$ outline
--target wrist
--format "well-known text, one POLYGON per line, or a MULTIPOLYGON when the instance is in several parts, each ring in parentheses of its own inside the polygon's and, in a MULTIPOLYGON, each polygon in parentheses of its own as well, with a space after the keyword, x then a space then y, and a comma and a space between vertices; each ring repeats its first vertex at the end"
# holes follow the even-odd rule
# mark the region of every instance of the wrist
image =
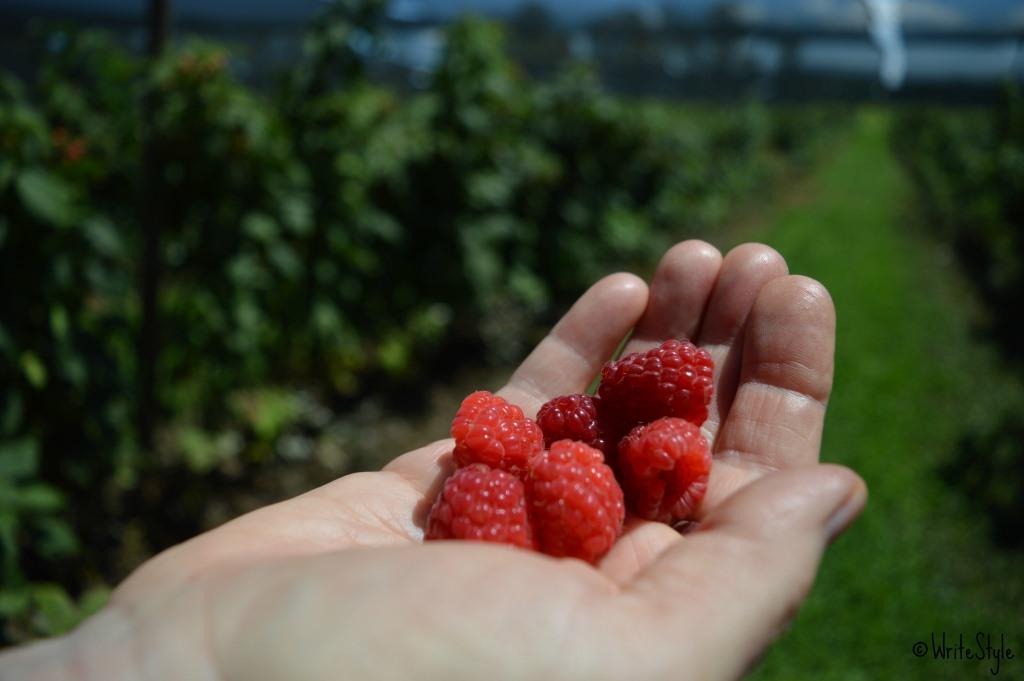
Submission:
POLYGON ((0 681, 24 680, 29 681, 56 681, 60 679, 67 679, 71 681, 78 681, 81 677, 75 673, 67 636, 33 642, 3 651, 0 655, 0 681))
POLYGON ((3 652, 0 656, 0 681, 92 681, 97 678, 110 681, 128 681, 138 678, 133 662, 130 627, 110 607, 92 617, 69 634, 23 645, 3 652))

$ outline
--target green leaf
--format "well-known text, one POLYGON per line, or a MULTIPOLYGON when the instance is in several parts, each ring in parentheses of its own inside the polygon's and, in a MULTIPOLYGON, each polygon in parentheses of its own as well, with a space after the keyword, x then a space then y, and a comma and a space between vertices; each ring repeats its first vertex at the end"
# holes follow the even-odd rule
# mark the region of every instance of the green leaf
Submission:
POLYGON ((83 224, 83 228, 86 239, 98 253, 110 257, 118 256, 123 250, 122 241, 114 225, 109 219, 102 217, 93 217, 86 220, 83 224))
POLYGON ((32 524, 39 532, 39 538, 34 543, 34 547, 44 559, 52 560, 72 555, 76 553, 79 547, 78 541, 73 531, 65 521, 57 517, 51 516, 34 519, 32 524))
POLYGON ((378 362, 384 370, 394 375, 400 374, 408 369, 411 359, 411 350, 409 340, 398 334, 394 334, 387 338, 378 346, 377 353, 378 362))
POLYGON ((234 430, 227 430, 219 432, 211 432, 192 426, 185 425, 179 429, 177 441, 181 451, 182 457, 192 471, 199 474, 205 474, 223 462, 237 457, 243 447, 243 440, 240 434, 234 430))
POLYGON ((9 334, 5 330, 2 324, 0 324, 0 353, 9 353, 14 350, 14 345, 9 334))
POLYGON ((7 396, 7 401, 0 410, 0 436, 15 432, 21 422, 24 411, 24 403, 21 395, 15 392, 10 392, 7 396))
POLYGON ((36 441, 27 438, 0 443, 0 478, 5 478, 15 480, 33 475, 37 471, 38 457, 38 449, 36 441))
POLYGON ((295 422, 302 415, 302 402, 298 395, 285 389, 266 388, 236 393, 230 400, 232 409, 251 428, 258 439, 265 442, 273 441, 289 426, 295 422))
POLYGON ((184 459, 190 470, 200 474, 208 472, 218 463, 216 455, 217 451, 212 437, 205 431, 197 427, 186 426, 181 429, 178 442, 184 459))
POLYGON ((90 588, 83 593, 79 599, 78 605, 80 610, 80 614, 84 617, 88 617, 98 611, 106 605, 110 598, 111 590, 108 586, 96 586, 90 588))
POLYGON ((62 340, 66 337, 69 329, 68 315, 66 309, 60 306, 56 306, 50 309, 50 326, 56 338, 62 340))
POLYGON ((310 233, 313 227, 313 218, 309 202, 298 196, 290 196, 282 200, 280 208, 284 222, 292 231, 299 235, 306 235, 310 233))
POLYGON ((22 614, 29 608, 31 601, 31 596, 30 589, 24 586, 19 587, 0 589, 0 617, 5 618, 10 618, 22 614))
POLYGON ((264 285, 267 279, 266 270, 253 254, 247 253, 242 253, 232 258, 228 263, 227 269, 228 275, 234 284, 242 288, 256 289, 264 285))
POLYGON ((15 174, 15 167, 12 161, 0 159, 0 194, 4 191, 10 183, 15 174))
POLYGON ((509 273, 508 284, 509 290, 532 310, 536 312, 542 311, 548 301, 547 290, 544 281, 526 268, 521 266, 517 266, 509 273))
POLYGON ((302 260, 290 246, 282 243, 270 249, 268 255, 269 259, 280 273, 286 277, 292 279, 297 278, 302 272, 302 260))
POLYGON ((74 195, 70 186, 57 176, 39 169, 32 169, 20 173, 16 179, 16 187, 20 198, 26 209, 39 220, 60 227, 69 227, 75 221, 74 195))
POLYGON ((3 486, 0 486, 0 546, 3 550, 2 553, 4 582, 9 584, 19 580, 21 576, 18 563, 20 552, 16 536, 19 525, 17 515, 13 512, 5 509, 2 498, 3 486))
POLYGON ((245 233, 257 241, 268 244, 273 242, 278 235, 278 227, 274 220, 265 214, 261 213, 249 213, 243 220, 242 226, 245 233))
POLYGON ((82 357, 66 350, 60 353, 59 362, 59 366, 62 371, 62 375, 76 388, 82 388, 87 378, 87 369, 82 357))
POLYGON ((40 619, 39 626, 44 635, 56 635, 66 632, 81 622, 82 616, 75 604, 62 587, 50 584, 33 586, 33 601, 39 612, 40 619))
POLYGON ((47 381, 47 371, 46 367, 37 355, 30 351, 24 351, 21 356, 20 361, 22 369, 28 381, 33 387, 38 389, 44 387, 47 381))
POLYGON ((56 489, 44 484, 37 483, 30 485, 4 489, 0 486, 0 499, 5 501, 12 506, 21 510, 38 512, 55 511, 60 510, 63 506, 63 497, 56 489))

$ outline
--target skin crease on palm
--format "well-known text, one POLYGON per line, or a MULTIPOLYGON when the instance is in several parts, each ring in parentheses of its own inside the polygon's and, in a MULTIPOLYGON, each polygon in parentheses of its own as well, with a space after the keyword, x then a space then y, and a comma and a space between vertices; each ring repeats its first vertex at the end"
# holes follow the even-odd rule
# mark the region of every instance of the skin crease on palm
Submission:
POLYGON ((250 513, 152 558, 118 587, 108 606, 69 635, 0 654, 0 679, 352 680, 377 679, 733 679, 741 677, 785 628, 812 585, 822 551, 860 512, 867 496, 863 481, 844 467, 817 464, 832 371, 836 316, 827 290, 811 279, 789 275, 784 258, 767 246, 746 243, 723 256, 708 243, 687 240, 666 252, 650 285, 629 274, 610 275, 589 289, 517 370, 500 393, 531 415, 552 396, 584 391, 625 335, 634 330, 625 352, 646 349, 669 337, 689 337, 710 351, 716 363, 716 393, 704 431, 715 453, 710 483, 696 529, 682 535, 665 525, 627 518, 625 534, 597 567, 496 545, 461 542, 421 543, 425 515, 452 465, 448 439, 397 457, 380 472, 349 475, 303 495, 250 513))

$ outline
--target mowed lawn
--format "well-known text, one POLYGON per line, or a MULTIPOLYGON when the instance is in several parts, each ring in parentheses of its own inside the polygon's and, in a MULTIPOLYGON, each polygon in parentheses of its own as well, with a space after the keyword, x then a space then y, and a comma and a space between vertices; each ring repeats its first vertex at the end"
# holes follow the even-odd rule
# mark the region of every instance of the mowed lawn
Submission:
POLYGON ((1000 372, 991 353, 972 331, 975 314, 970 291, 948 254, 915 219, 909 183, 888 147, 888 117, 880 111, 858 113, 850 132, 822 160, 798 200, 768 210, 762 223, 746 229, 743 238, 769 242, 788 259, 792 272, 816 277, 831 290, 838 312, 836 379, 823 446, 823 459, 855 468, 869 484, 870 498, 865 514, 828 553, 811 597, 791 629, 763 661, 755 679, 946 679, 991 678, 992 661, 915 658, 912 645, 921 639, 930 645, 933 632, 973 643, 978 632, 992 633, 996 648, 1002 633, 1017 659, 1001 661, 998 678, 1024 679, 1024 555, 994 549, 985 522, 938 473, 952 457, 962 434, 1013 386, 1000 372))

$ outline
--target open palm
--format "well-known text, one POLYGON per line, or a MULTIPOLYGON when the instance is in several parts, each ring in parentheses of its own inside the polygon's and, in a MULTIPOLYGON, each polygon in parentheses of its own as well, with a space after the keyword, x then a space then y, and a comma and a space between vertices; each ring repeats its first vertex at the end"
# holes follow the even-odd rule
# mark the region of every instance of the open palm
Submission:
POLYGON ((500 393, 532 415, 551 396, 584 391, 627 333, 634 330, 625 352, 647 349, 667 338, 689 337, 710 351, 716 363, 715 396, 705 428, 715 459, 697 530, 684 535, 663 524, 628 519, 625 534, 597 568, 500 546, 466 543, 421 544, 426 512, 452 467, 450 439, 398 456, 380 472, 352 474, 298 497, 249 514, 164 553, 143 566, 116 591, 111 606, 72 635, 83 668, 173 671, 153 678, 589 678, 736 678, 764 650, 807 593, 823 546, 856 515, 864 501, 863 484, 845 468, 816 465, 832 375, 835 313, 826 290, 811 279, 788 275, 784 259, 767 246, 747 244, 723 257, 707 243, 689 240, 666 252, 649 287, 631 274, 610 275, 588 290, 517 370, 500 393), (84 650, 100 650, 128 640, 130 645, 99 660, 84 650))

